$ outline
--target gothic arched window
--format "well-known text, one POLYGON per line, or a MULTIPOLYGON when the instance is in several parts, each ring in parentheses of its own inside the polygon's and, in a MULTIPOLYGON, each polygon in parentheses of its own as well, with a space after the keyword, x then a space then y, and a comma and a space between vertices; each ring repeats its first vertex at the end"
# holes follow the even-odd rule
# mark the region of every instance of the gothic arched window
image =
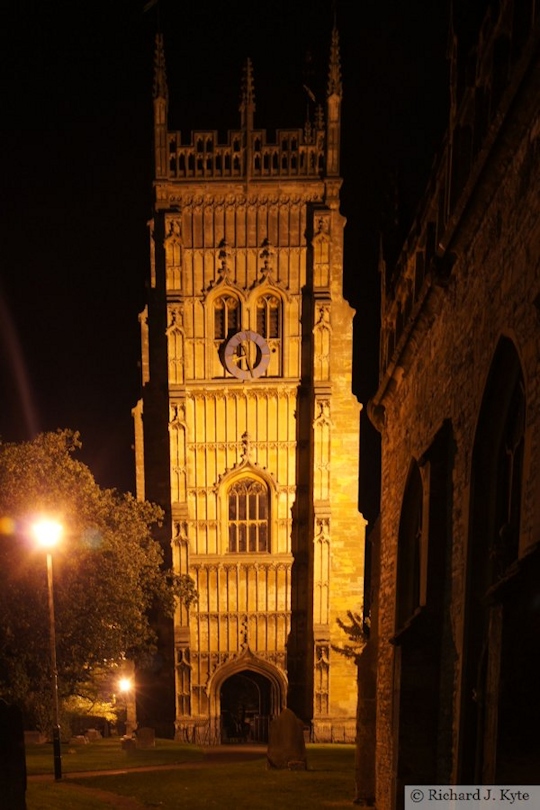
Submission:
POLYGON ((257 332, 266 339, 279 339, 281 336, 281 302, 275 295, 267 295, 260 298, 257 302, 257 332))
POLYGON ((216 300, 214 307, 214 338, 217 340, 223 340, 240 330, 240 304, 237 298, 233 296, 223 296, 216 300))
POLYGON ((228 491, 228 546, 229 552, 237 553, 254 552, 266 552, 270 550, 269 533, 269 494, 267 486, 260 481, 249 478, 244 478, 232 484, 228 491))
POLYGON ((527 594, 527 579, 516 565, 520 552, 522 493, 524 478, 526 407, 525 379, 517 350, 511 338, 501 336, 487 378, 474 439, 471 470, 471 506, 467 561, 465 616, 467 631, 464 655, 462 758, 461 776, 463 785, 483 774, 491 757, 486 729, 497 729, 497 770, 510 767, 522 741, 535 739, 536 727, 528 702, 528 691, 522 687, 523 672, 538 672, 538 664, 528 657, 526 643, 515 643, 526 625, 527 610, 517 608, 518 593, 527 594), (517 717, 520 731, 514 731, 517 717))

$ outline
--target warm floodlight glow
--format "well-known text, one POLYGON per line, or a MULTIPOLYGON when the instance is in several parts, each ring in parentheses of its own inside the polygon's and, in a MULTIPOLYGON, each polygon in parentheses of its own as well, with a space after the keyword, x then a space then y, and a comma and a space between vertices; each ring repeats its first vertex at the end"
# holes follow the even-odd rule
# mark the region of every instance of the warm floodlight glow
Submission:
POLYGON ((62 534, 63 529, 62 525, 55 521, 46 519, 43 519, 33 525, 32 530, 33 534, 39 545, 48 548, 54 547, 58 542, 62 534))
POLYGON ((52 549, 59 541, 63 531, 62 525, 54 520, 43 518, 32 525, 31 530, 38 545, 46 549, 48 595, 50 636, 50 647, 52 678, 52 687, 54 707, 53 746, 54 774, 55 780, 62 780, 61 744, 59 714, 58 679, 56 648, 56 637, 54 604, 53 561, 52 549))
POLYGON ((128 678, 121 678, 118 684, 120 691, 125 693, 130 691, 132 687, 132 681, 128 678))

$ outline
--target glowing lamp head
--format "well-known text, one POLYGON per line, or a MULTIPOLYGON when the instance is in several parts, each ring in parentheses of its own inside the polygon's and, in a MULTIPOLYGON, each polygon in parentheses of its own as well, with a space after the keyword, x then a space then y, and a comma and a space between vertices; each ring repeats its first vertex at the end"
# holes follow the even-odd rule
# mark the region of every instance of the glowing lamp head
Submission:
POLYGON ((132 687, 132 681, 128 678, 121 678, 118 683, 119 689, 121 692, 126 693, 130 691, 132 687))
POLYGON ((45 548, 52 548, 57 545, 63 532, 63 528, 61 524, 53 520, 43 519, 34 524, 32 528, 32 532, 38 544, 45 548))

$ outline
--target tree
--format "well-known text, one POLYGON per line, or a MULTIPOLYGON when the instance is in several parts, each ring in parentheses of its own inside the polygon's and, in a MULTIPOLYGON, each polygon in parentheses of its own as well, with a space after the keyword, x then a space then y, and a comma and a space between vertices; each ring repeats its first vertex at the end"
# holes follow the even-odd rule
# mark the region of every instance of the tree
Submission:
POLYGON ((333 649, 347 658, 352 659, 357 666, 369 638, 370 622, 368 617, 360 615, 351 611, 347 611, 348 625, 345 621, 338 617, 336 621, 338 625, 346 634, 351 644, 346 644, 341 647, 333 645, 333 649))
POLYGON ((92 678, 92 673, 107 665, 113 666, 127 657, 141 663, 152 653, 155 637, 149 617, 150 610, 172 615, 176 597, 187 605, 197 597, 192 580, 163 569, 163 555, 159 543, 152 538, 152 527, 159 524, 163 516, 160 508, 127 495, 100 488, 87 467, 73 456, 80 445, 79 434, 67 430, 39 435, 35 440, 20 444, 0 444, 0 695, 24 707, 29 720, 42 725, 50 709, 51 683, 45 554, 32 543, 30 528, 39 515, 55 516, 64 526, 64 539, 54 553, 54 587, 60 697, 67 697, 92 678))
POLYGON ((350 642, 342 647, 333 647, 336 651, 354 661, 357 668, 357 703, 355 765, 355 777, 356 795, 353 803, 372 808, 375 803, 375 760, 374 756, 375 746, 376 700, 376 648, 370 636, 371 620, 365 613, 361 615, 347 610, 348 623, 338 618, 337 623, 346 634, 350 642))

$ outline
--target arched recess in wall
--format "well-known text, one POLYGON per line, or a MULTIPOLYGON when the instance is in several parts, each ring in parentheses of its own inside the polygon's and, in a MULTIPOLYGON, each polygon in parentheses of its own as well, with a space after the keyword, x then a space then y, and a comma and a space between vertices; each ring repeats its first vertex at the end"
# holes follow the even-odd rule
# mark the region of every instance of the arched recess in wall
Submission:
POLYGON ((419 749, 417 734, 419 727, 419 710, 422 704, 418 689, 427 690, 415 666, 415 649, 417 645, 414 639, 420 608, 420 575, 423 520, 423 483, 417 460, 412 460, 403 496, 398 536, 396 592, 395 635, 392 641, 396 647, 394 659, 394 690, 399 694, 398 707, 394 722, 394 750, 396 754, 396 782, 394 788, 396 799, 396 810, 403 810, 404 786, 408 783, 423 784, 423 779, 409 780, 409 774, 417 772, 416 762, 420 759, 425 765, 425 752, 419 749), (413 637, 413 647, 411 656, 411 633, 413 637))
POLYGON ((168 308, 168 325, 166 330, 168 354, 169 382, 173 384, 183 384, 185 376, 185 354, 184 347, 185 343, 184 316, 183 308, 181 304, 177 304, 168 308))
POLYGON ((265 709, 268 713, 267 717, 268 721, 280 713, 286 704, 287 688, 287 679, 285 673, 272 664, 256 655, 246 646, 240 655, 218 667, 209 680, 207 692, 209 698, 210 714, 214 723, 219 723, 221 712, 221 702, 222 688, 228 680, 242 674, 246 675, 250 673, 259 678, 264 678, 268 683, 268 700, 265 709))
POLYGON ((451 423, 447 420, 441 426, 420 459, 412 461, 403 498, 398 537, 396 612, 395 656, 394 687, 399 694, 396 717, 394 749, 397 753, 395 794, 397 810, 403 806, 404 784, 446 784, 450 781, 452 728, 447 718, 451 716, 453 682, 449 682, 445 674, 450 668, 446 659, 452 657, 447 605, 449 598, 449 549, 451 545, 452 475, 454 452, 454 437, 451 423))
POLYGON ((532 731, 531 716, 535 718, 535 729, 540 719, 538 699, 531 702, 524 697, 524 686, 539 669, 538 643, 528 647, 523 641, 540 629, 538 616, 525 612, 518 620, 515 606, 528 597, 522 586, 514 587, 520 578, 519 557, 525 436, 526 399, 523 371, 515 345, 508 337, 500 337, 487 379, 477 425, 472 455, 470 524, 467 555, 464 654, 460 740, 460 782, 469 784, 494 783, 505 775, 515 777, 509 764, 526 739, 539 736, 532 731), (525 679, 519 683, 517 673, 525 679))
POLYGON ((420 605, 420 574, 423 513, 423 485, 419 467, 417 461, 413 460, 409 472, 403 498, 398 537, 397 563, 396 610, 396 632, 402 629, 413 616, 420 605))

